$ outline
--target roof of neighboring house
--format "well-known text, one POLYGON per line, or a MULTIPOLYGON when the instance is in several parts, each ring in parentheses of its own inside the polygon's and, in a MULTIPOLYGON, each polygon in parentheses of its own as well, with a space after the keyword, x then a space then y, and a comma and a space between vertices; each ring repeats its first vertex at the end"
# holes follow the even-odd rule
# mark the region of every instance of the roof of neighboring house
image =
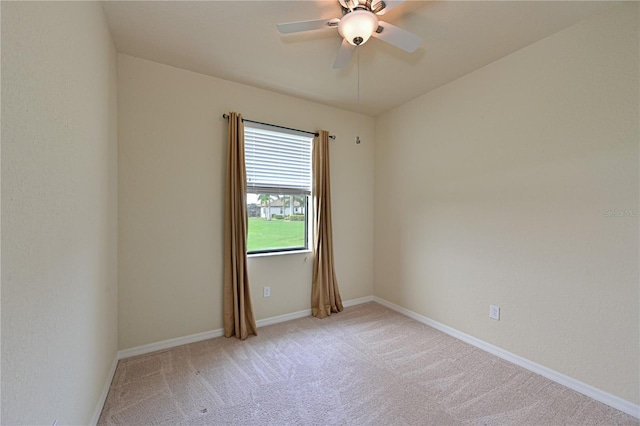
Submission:
MULTIPOLYGON (((283 207, 283 199, 279 199, 281 200, 277 200, 271 201, 270 206, 273 207, 283 207)), ((294 200, 294 204, 293 202, 294 207, 300 207, 300 203, 299 202, 294 200)), ((263 206, 267 207, 264 205, 263 205, 263 206)))

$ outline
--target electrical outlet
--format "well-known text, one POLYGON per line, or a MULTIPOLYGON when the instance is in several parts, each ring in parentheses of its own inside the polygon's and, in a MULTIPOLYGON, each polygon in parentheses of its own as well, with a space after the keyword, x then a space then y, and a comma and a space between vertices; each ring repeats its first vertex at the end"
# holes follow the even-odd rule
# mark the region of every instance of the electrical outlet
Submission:
POLYGON ((268 298, 266 297, 270 297, 271 293, 271 287, 269 286, 265 287, 263 287, 263 297, 268 298))
POLYGON ((490 309, 489 314, 490 318, 497 320, 501 319, 500 318, 500 307, 494 305, 490 305, 490 309))

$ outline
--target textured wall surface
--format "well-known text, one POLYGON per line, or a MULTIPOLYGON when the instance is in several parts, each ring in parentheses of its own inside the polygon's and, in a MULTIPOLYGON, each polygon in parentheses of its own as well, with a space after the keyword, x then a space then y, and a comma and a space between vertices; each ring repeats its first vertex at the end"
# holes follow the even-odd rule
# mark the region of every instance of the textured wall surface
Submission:
POLYGON ((639 236, 638 77, 639 62, 638 3, 629 3, 615 8, 536 43, 376 118, 375 183, 375 295, 627 400, 639 404, 639 236), (500 322, 488 318, 489 303, 502 307, 500 322))
POLYGON ((96 3, 58 3, 2 2, 2 330, 2 424, 9 424, 87 424, 96 406, 117 350, 117 165, 117 78, 116 55, 100 5, 96 3))
MULTIPOLYGON (((229 111, 241 112, 246 118, 306 130, 327 129, 338 138, 331 142, 331 159, 336 267, 342 295, 345 300, 371 295, 373 290, 373 119, 362 117, 361 145, 353 143, 358 123, 357 114, 124 55, 119 55, 119 348, 123 349, 211 330, 222 328, 224 188, 228 123, 220 116, 229 111)), ((259 319, 310 309, 312 262, 310 253, 250 258, 249 269, 255 317, 259 319), (262 298, 262 286, 271 286, 271 298, 262 298)))

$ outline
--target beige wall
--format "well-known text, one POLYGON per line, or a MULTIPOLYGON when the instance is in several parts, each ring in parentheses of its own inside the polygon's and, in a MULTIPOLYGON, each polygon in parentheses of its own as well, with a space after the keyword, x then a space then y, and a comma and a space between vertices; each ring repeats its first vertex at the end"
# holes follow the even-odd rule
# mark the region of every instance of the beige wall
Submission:
POLYGON ((617 7, 532 45, 376 118, 375 185, 375 295, 637 404, 639 400, 639 217, 607 217, 606 210, 639 212, 638 66, 639 62, 638 3, 617 7), (488 318, 489 303, 501 306, 500 322, 488 318))
MULTIPOLYGON (((362 145, 354 144, 357 114, 124 55, 119 55, 119 348, 123 349, 222 328, 223 219, 227 124, 221 117, 224 112, 237 111, 250 119, 306 130, 325 129, 338 136, 331 146, 336 266, 343 299, 347 300, 372 295, 373 288, 373 119, 364 117, 362 121, 362 145)), ((293 254, 249 259, 249 269, 256 320, 309 309, 312 261, 309 254, 293 254), (266 299, 262 297, 262 286, 272 286, 272 296, 266 299)))
POLYGON ((117 351, 117 195, 117 127, 116 54, 99 3, 16 3, 2 2, 2 349, 2 424, 9 424, 88 424, 95 409, 117 351))

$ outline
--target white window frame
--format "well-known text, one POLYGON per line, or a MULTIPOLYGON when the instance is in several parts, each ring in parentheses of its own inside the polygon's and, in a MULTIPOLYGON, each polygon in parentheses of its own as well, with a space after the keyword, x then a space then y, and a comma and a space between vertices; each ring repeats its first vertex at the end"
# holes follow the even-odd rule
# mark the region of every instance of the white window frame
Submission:
MULTIPOLYGON (((306 252, 310 252, 313 239, 311 222, 312 212, 312 151, 314 139, 314 135, 309 133, 251 121, 245 120, 244 126, 245 140, 245 164, 247 181, 246 192, 253 194, 266 194, 286 196, 304 196, 305 203, 303 206, 305 214, 304 246, 247 251, 248 256, 259 256, 306 252)), ((290 206, 292 214, 295 207, 290 206)))

